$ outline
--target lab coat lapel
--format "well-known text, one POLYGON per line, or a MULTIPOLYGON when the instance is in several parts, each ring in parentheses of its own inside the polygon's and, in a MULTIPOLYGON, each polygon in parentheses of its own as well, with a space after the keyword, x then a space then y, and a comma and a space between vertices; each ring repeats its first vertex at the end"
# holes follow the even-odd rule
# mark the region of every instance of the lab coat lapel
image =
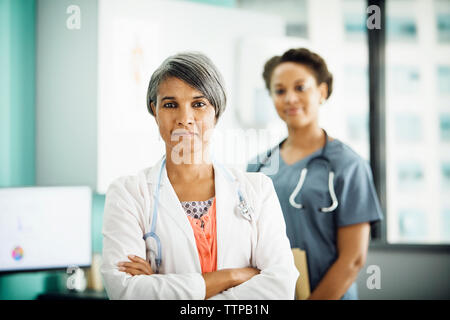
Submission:
POLYGON ((225 261, 225 254, 227 250, 228 243, 227 238, 232 237, 233 227, 233 215, 235 214, 234 209, 237 204, 237 194, 236 187, 224 174, 223 169, 214 164, 215 180, 216 208, 216 213, 217 253, 217 268, 219 269, 226 268, 225 261))
MULTIPOLYGON (((164 166, 161 177, 159 196, 159 204, 158 217, 164 215, 170 216, 179 228, 180 228, 187 238, 193 253, 197 258, 198 269, 201 270, 195 239, 192 228, 175 192, 168 178, 166 166, 164 166)), ((150 171, 147 177, 152 189, 152 197, 157 185, 162 162, 162 158, 150 171)))
MULTIPOLYGON (((233 226, 235 210, 238 201, 237 194, 237 186, 225 176, 224 169, 214 163, 215 186, 216 208, 216 223, 217 245, 217 266, 218 270, 225 268, 226 254, 228 247, 228 238, 233 236, 233 226)), ((168 178, 166 169, 164 168, 162 173, 160 193, 160 209, 159 214, 166 214, 171 216, 177 225, 183 232, 189 241, 191 249, 197 258, 196 263, 201 271, 200 262, 198 258, 197 248, 192 228, 179 202, 179 200, 168 178)), ((159 172, 162 162, 162 158, 150 171, 147 178, 153 193, 158 182, 159 172)))
POLYGON ((164 168, 162 176, 162 180, 164 183, 160 191, 160 207, 164 208, 164 214, 170 215, 176 223, 180 229, 184 232, 188 239, 191 244, 196 248, 195 238, 193 232, 192 228, 186 215, 181 205, 177 195, 170 182, 167 175, 167 172, 164 168))

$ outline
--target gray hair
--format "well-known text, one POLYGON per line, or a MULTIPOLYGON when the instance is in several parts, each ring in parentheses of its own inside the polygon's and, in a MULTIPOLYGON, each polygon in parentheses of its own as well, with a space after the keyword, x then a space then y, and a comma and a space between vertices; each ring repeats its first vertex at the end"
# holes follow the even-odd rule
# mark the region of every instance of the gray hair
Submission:
POLYGON ((149 113, 155 116, 151 107, 151 101, 156 105, 157 94, 160 84, 166 79, 170 77, 175 77, 185 82, 202 93, 215 109, 215 116, 217 120, 224 111, 226 106, 226 96, 223 79, 220 73, 210 59, 202 53, 194 52, 187 52, 174 55, 167 58, 163 62, 152 75, 149 84, 147 94, 147 106, 149 113))

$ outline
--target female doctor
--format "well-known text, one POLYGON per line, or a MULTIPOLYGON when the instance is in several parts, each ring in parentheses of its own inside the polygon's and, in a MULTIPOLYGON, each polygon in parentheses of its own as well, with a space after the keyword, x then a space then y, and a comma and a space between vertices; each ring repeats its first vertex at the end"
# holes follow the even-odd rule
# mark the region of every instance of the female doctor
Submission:
POLYGON ((279 117, 285 122, 288 130, 288 137, 271 150, 248 165, 248 171, 267 173, 272 179, 282 207, 287 227, 287 233, 292 247, 300 248, 306 251, 311 292, 310 299, 357 299, 356 278, 365 261, 369 242, 370 223, 382 219, 381 211, 373 183, 370 169, 367 163, 350 148, 339 140, 329 137, 318 124, 318 110, 332 92, 332 77, 324 60, 318 55, 304 48, 287 50, 282 56, 276 56, 267 61, 264 69, 263 76, 279 117), (278 170, 271 170, 275 162, 278 170))
POLYGON ((113 299, 293 299, 298 272, 294 264, 281 208, 271 180, 261 173, 246 173, 228 169, 215 162, 208 161, 211 132, 225 108, 226 98, 222 78, 213 63, 204 55, 197 53, 183 53, 168 57, 153 74, 148 87, 147 104, 149 112, 154 116, 166 149, 165 155, 156 165, 142 171, 138 175, 119 178, 110 185, 106 197, 103 226, 103 261, 101 269, 108 295, 113 299))

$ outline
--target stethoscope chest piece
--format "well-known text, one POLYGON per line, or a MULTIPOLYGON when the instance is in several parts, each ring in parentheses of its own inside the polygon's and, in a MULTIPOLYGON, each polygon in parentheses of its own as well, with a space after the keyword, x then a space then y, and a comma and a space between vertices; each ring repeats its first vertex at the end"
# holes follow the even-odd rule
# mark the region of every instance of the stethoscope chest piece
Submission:
POLYGON ((240 199, 240 201, 236 208, 236 214, 241 215, 247 220, 250 221, 252 220, 252 215, 251 211, 252 209, 248 205, 244 199, 240 199))

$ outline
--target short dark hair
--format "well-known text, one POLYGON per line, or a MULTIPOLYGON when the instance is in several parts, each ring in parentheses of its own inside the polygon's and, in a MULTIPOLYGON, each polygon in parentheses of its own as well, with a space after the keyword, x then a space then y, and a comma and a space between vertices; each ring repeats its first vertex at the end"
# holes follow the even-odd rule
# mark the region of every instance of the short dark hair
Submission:
POLYGON ((282 63, 287 62, 292 62, 301 64, 309 67, 314 74, 317 84, 326 83, 328 88, 327 100, 332 93, 333 77, 329 71, 326 63, 322 57, 315 53, 305 48, 298 48, 296 49, 290 49, 281 56, 274 56, 267 61, 264 66, 263 76, 266 87, 270 93, 270 87, 272 75, 275 68, 282 63))
POLYGON ((208 57, 201 53, 195 52, 184 52, 169 57, 155 70, 150 79, 147 94, 147 106, 149 113, 155 116, 151 107, 152 102, 156 103, 157 95, 160 84, 166 79, 170 77, 174 77, 180 79, 201 92, 212 105, 214 107, 217 120, 224 111, 226 106, 226 95, 222 76, 216 67, 208 57))

